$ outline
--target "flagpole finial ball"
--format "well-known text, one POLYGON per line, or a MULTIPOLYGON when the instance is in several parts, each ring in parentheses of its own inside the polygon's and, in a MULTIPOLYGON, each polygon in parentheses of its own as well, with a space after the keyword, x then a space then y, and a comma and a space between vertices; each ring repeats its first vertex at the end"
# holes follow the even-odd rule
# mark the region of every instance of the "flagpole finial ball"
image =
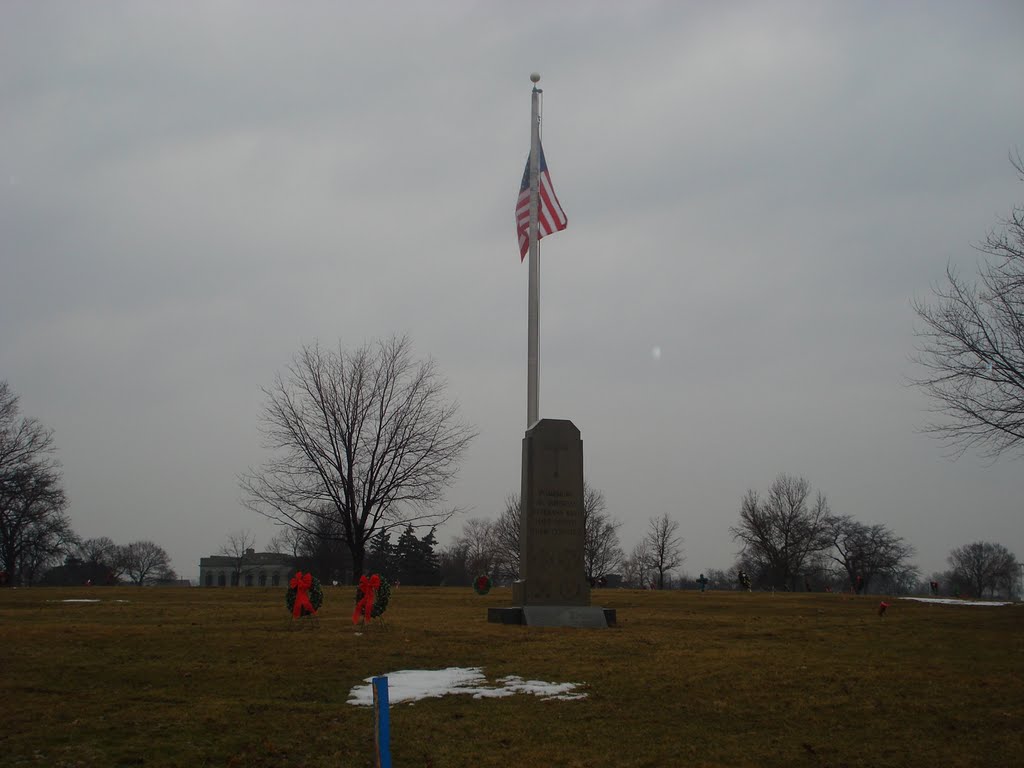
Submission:
POLYGON ((540 74, 535 72, 530 75, 530 78, 531 82, 535 83, 539 82, 540 78, 540 74))

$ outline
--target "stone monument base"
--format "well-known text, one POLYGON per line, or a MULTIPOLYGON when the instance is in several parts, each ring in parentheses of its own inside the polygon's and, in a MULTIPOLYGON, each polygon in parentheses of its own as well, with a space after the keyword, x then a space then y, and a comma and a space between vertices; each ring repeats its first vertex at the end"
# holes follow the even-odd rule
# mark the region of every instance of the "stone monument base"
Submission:
POLYGON ((504 624, 553 627, 602 628, 616 625, 616 609, 608 609, 595 606, 562 606, 546 605, 544 606, 521 606, 488 608, 487 616, 488 622, 504 624))

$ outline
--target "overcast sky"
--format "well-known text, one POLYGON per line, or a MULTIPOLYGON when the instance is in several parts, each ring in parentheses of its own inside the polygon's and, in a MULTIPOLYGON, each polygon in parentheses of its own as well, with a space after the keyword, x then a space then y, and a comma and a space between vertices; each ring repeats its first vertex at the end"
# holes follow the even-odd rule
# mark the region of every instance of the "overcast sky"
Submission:
POLYGON ((948 456, 940 443, 919 433, 929 402, 905 382, 913 373, 913 298, 926 298, 949 262, 973 273, 977 244, 1024 195, 1007 155, 1023 145, 1024 6, 1019 2, 521 2, 3 2, 0 9, 0 371, 29 414, 54 429, 74 528, 81 536, 153 540, 167 548, 180 575, 198 579, 198 562, 238 529, 252 529, 262 549, 276 528, 241 506, 238 476, 267 458, 258 430, 264 388, 306 342, 348 346, 409 332, 418 357, 432 356, 478 434, 447 501, 469 511, 439 532, 445 544, 468 516, 495 517, 518 484, 525 419, 527 267, 520 264, 513 212, 529 144, 531 71, 542 73, 545 155, 570 227, 544 240, 541 297, 540 414, 574 421, 583 435, 587 480, 604 492, 627 551, 641 536, 649 518, 666 512, 681 523, 688 573, 732 564, 737 547, 728 534, 747 488, 765 491, 780 471, 801 476, 827 495, 834 512, 888 525, 915 546, 923 573, 945 568, 949 549, 975 540, 999 541, 1024 558, 1024 462, 948 456))

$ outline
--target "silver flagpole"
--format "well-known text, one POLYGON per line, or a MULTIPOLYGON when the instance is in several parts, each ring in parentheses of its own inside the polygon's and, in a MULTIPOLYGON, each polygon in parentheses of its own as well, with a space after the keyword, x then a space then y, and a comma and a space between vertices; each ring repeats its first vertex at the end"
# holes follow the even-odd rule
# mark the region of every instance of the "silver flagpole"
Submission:
POLYGON ((538 421, 539 415, 539 305, 540 259, 538 229, 540 154, 540 128, 539 98, 542 91, 536 87, 541 75, 533 73, 530 78, 534 85, 532 92, 530 167, 529 240, 528 336, 527 430, 538 421))

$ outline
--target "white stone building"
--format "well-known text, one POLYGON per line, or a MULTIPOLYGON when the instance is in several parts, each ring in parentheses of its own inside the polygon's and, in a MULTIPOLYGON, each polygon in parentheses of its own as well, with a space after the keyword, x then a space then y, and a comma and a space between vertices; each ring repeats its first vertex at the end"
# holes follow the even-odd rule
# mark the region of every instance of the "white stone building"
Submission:
POLYGON ((288 555, 273 553, 258 553, 249 548, 243 557, 224 555, 215 555, 201 558, 199 583, 201 587, 226 586, 243 586, 286 587, 295 570, 295 559, 288 555))

